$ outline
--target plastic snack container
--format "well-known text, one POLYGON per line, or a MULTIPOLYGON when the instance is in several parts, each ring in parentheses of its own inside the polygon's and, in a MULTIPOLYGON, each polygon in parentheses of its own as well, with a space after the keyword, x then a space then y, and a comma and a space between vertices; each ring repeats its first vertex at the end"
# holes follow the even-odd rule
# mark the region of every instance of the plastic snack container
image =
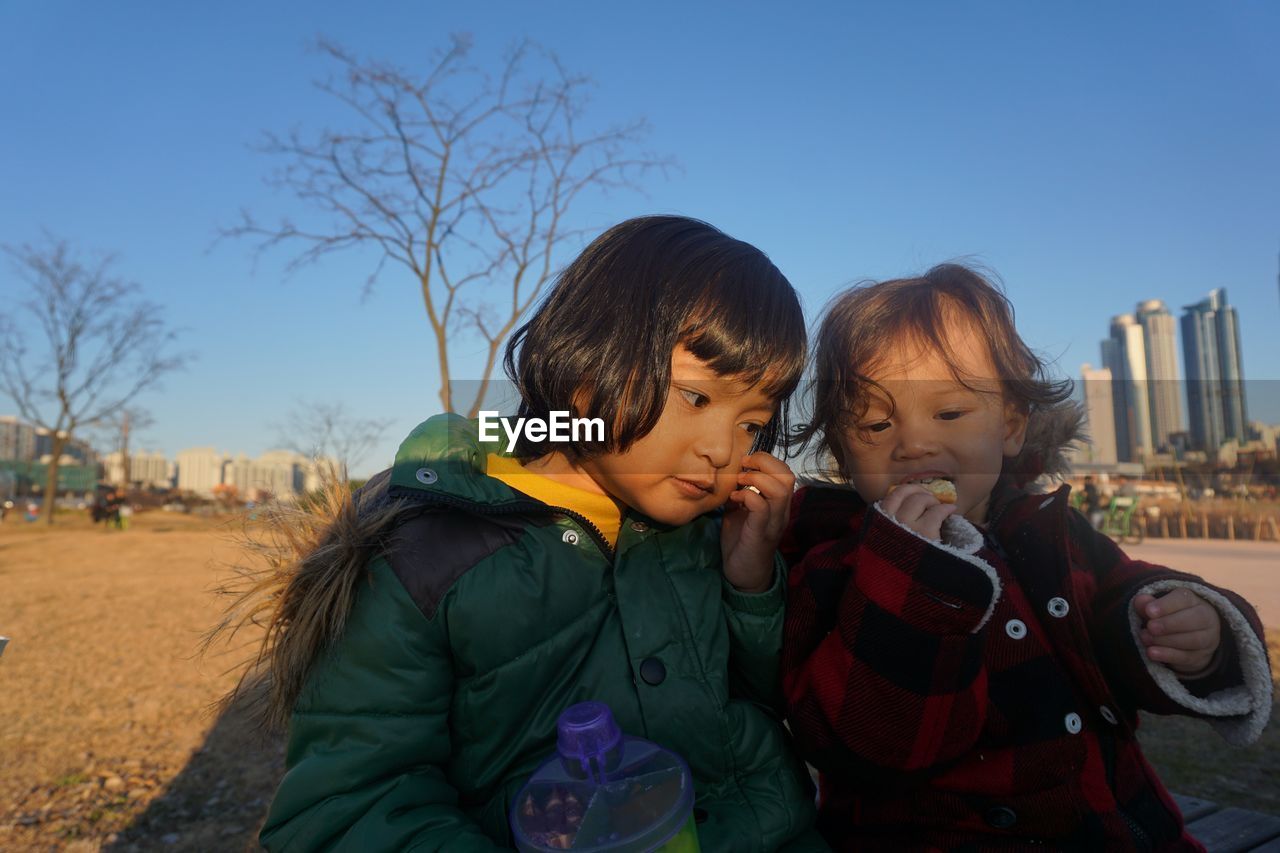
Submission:
POLYGON ((699 848, 693 815, 694 791, 692 777, 682 757, 647 740, 622 735, 608 706, 597 701, 572 705, 560 715, 557 725, 557 750, 532 775, 516 796, 509 820, 518 850, 530 853, 561 850, 584 851, 588 853, 697 853, 699 848))

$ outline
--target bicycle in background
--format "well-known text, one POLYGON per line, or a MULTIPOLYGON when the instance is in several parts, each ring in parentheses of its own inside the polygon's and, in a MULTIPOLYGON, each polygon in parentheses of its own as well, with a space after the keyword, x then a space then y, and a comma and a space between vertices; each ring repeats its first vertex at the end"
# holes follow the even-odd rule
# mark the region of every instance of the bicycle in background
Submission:
POLYGON ((1099 526, 1098 530, 1123 544, 1139 544, 1145 539, 1145 524, 1139 509, 1139 501, 1138 497, 1117 495, 1112 497, 1099 526))

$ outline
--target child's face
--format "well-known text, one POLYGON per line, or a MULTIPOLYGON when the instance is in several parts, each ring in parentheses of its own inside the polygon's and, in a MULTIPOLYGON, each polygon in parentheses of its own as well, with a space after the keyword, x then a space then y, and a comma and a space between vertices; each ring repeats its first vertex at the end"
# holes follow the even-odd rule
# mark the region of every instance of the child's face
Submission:
POLYGON ((1025 436, 1026 418, 1014 405, 1004 402, 989 350, 981 335, 969 323, 950 322, 947 335, 956 363, 968 386, 957 381, 945 359, 931 348, 914 343, 891 355, 868 372, 892 397, 892 403, 874 390, 867 413, 843 437, 844 462, 856 490, 868 502, 880 501, 894 485, 930 477, 951 479, 956 485, 958 512, 976 524, 986 523, 990 495, 1000 474, 1004 458, 1019 453, 1025 436))
POLYGON ((743 456, 750 451, 756 432, 774 416, 777 402, 749 385, 722 377, 680 345, 672 354, 671 381, 666 404, 654 429, 622 453, 608 454, 584 461, 579 467, 601 489, 616 500, 657 521, 678 526, 724 504, 736 486, 743 456))

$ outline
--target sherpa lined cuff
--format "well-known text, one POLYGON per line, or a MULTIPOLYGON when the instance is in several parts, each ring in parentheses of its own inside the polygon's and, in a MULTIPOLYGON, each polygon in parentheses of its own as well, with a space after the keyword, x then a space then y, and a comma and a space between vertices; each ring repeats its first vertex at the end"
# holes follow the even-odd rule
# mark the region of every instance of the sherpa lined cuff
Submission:
MULTIPOLYGON (((1147 671, 1164 694, 1178 705, 1206 716, 1213 727, 1228 743, 1243 746, 1256 741, 1270 718, 1272 702, 1272 684, 1266 650, 1243 613, 1218 591, 1199 583, 1166 578, 1141 587, 1134 595, 1159 596, 1179 587, 1186 587, 1216 608, 1221 618, 1224 645, 1232 641, 1238 653, 1238 665, 1243 678, 1241 683, 1199 697, 1167 666, 1152 661, 1140 652, 1147 671)), ((1134 642, 1141 651, 1141 617, 1129 603, 1129 623, 1134 642)))
POLYGON ((868 514, 862 543, 864 568, 871 567, 876 571, 858 573, 855 580, 869 599, 882 608, 905 617, 909 611, 919 620, 925 613, 933 614, 927 620, 932 630, 942 633, 978 633, 989 621, 1002 594, 1002 586, 996 569, 976 553, 982 546, 982 534, 967 520, 952 515, 943 526, 943 541, 933 540, 920 534, 884 512, 877 501, 868 514), (938 606, 908 607, 906 601, 920 596, 938 602, 938 606))

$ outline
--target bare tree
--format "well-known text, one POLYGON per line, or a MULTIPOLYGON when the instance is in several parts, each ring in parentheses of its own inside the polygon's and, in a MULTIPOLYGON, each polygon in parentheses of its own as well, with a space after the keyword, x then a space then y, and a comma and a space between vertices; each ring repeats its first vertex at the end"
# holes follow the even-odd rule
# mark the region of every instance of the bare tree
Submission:
POLYGON ((284 423, 277 425, 283 445, 310 458, 319 465, 327 457, 336 461, 336 470, 329 472, 344 484, 348 481, 349 467, 357 465, 374 445, 381 439, 392 422, 392 419, 362 419, 349 414, 342 403, 308 402, 298 401, 288 413, 284 423))
POLYGON ((131 468, 131 442, 137 434, 154 426, 155 422, 150 412, 139 406, 132 404, 122 408, 99 424, 97 432, 98 444, 112 447, 121 457, 122 485, 125 489, 129 489, 133 480, 131 468))
POLYGON ((379 260, 364 285, 367 296, 388 261, 403 268, 420 291, 436 347, 442 404, 451 412, 459 402, 474 416, 485 396, 501 345, 553 276, 561 246, 584 233, 570 226, 569 209, 586 192, 638 187, 637 180, 649 170, 666 171, 670 161, 632 152, 647 128, 642 120, 589 132, 580 128, 590 80, 566 71, 553 54, 527 42, 510 52, 496 77, 469 65, 470 38, 457 35, 422 77, 379 61, 361 60, 328 41, 318 49, 340 66, 340 76, 317 85, 347 108, 354 125, 347 131, 324 130, 314 135, 268 135, 261 150, 285 163, 267 181, 322 214, 314 226, 286 220, 267 226, 243 210, 240 223, 221 234, 256 239, 260 251, 285 243, 300 247, 288 266, 293 271, 334 251, 371 246, 379 260), (475 398, 465 402, 452 399, 450 343, 459 334, 476 334, 483 343, 484 362, 475 398))
POLYGON ((0 391, 13 400, 23 418, 50 431, 52 456, 45 488, 44 512, 47 523, 52 523, 60 457, 78 430, 100 426, 126 409, 139 394, 155 386, 166 373, 182 367, 191 356, 170 351, 176 334, 166 326, 159 307, 141 298, 139 286, 115 277, 109 272, 113 259, 108 256, 84 263, 66 242, 48 238, 43 246, 4 247, 27 294, 14 313, 0 314, 0 391), (28 350, 26 329, 39 328, 38 343, 28 350))

